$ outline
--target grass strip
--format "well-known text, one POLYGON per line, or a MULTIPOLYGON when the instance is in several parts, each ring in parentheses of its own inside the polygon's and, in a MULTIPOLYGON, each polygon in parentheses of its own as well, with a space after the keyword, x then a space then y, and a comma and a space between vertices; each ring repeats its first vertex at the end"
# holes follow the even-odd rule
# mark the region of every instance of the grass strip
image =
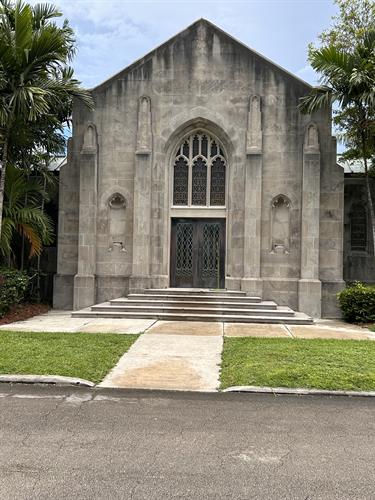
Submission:
POLYGON ((296 388, 314 388, 334 390, 375 390, 375 342, 363 340, 331 340, 311 339, 249 338, 225 338, 221 371, 221 389, 232 386, 245 385, 296 388))
POLYGON ((78 377, 90 380, 96 383, 100 382, 108 372, 135 341, 139 335, 127 335, 100 333, 44 333, 0 331, 0 374, 21 374, 56 375, 78 377))

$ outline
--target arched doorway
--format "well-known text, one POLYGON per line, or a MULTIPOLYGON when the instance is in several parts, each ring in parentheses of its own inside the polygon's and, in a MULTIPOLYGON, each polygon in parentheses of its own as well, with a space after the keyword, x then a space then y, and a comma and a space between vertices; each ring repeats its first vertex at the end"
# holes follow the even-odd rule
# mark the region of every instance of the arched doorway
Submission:
POLYGON ((217 139, 204 131, 196 131, 183 139, 175 150, 172 174, 171 242, 171 267, 170 271, 172 287, 224 288, 225 280, 226 189, 227 177, 227 162, 224 149, 217 139))

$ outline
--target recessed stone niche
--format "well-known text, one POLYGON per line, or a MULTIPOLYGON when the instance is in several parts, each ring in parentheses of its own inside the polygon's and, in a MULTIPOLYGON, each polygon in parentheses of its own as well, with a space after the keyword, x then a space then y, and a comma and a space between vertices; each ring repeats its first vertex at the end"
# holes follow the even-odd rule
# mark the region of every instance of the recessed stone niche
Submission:
POLYGON ((126 228, 126 199, 121 193, 113 193, 108 200, 108 216, 109 238, 108 252, 117 251, 126 252, 125 242, 126 228))
POLYGON ((270 254, 289 254, 290 250, 290 215, 291 201, 284 195, 280 194, 273 198, 271 205, 271 229, 270 233, 271 237, 270 246, 270 254))

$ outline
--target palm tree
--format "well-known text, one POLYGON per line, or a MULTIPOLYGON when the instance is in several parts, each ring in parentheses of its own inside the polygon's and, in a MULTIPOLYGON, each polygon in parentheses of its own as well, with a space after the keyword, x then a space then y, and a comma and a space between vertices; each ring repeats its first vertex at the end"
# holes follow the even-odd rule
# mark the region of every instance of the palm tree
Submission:
POLYGON ((9 147, 13 139, 12 131, 27 128, 32 131, 31 125, 47 119, 48 124, 55 123, 58 128, 70 115, 73 98, 78 98, 92 109, 93 101, 89 92, 80 87, 80 83, 73 76, 73 71, 68 65, 74 53, 75 47, 74 33, 66 20, 60 27, 52 20, 63 15, 56 7, 48 4, 28 5, 19 0, 0 0, 0 136, 1 158, 0 197, 0 237, 1 235, 1 221, 4 198, 4 187, 9 159, 9 147))
POLYGON ((52 243, 54 236, 52 219, 44 212, 42 207, 44 201, 48 201, 48 195, 44 189, 43 182, 40 178, 30 177, 24 171, 9 164, 7 170, 4 193, 4 200, 2 226, 2 230, 0 242, 0 253, 10 260, 15 257, 14 251, 16 238, 25 238, 28 243, 29 249, 29 258, 40 255, 42 250, 43 245, 52 243))
POLYGON ((362 159, 364 163, 367 195, 372 231, 373 247, 375 247, 375 218, 368 173, 368 159, 374 156, 375 148, 374 136, 375 120, 375 30, 371 30, 365 35, 364 39, 357 44, 352 52, 339 49, 333 45, 319 49, 312 50, 309 57, 312 66, 321 76, 320 81, 321 85, 313 88, 309 95, 301 98, 299 108, 302 112, 310 114, 317 110, 325 107, 327 108, 336 103, 339 109, 336 113, 335 122, 344 131, 343 138, 351 148, 351 153, 362 159))

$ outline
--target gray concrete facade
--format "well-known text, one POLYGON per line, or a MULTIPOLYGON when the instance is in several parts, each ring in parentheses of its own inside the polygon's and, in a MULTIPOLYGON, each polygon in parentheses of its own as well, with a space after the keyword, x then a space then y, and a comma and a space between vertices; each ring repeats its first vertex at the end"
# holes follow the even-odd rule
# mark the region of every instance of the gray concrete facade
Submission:
POLYGON ((127 68, 92 90, 96 109, 91 112, 76 104, 73 115, 73 136, 69 143, 68 163, 61 171, 58 248, 58 269, 55 279, 54 306, 58 308, 80 308, 150 287, 157 288, 170 286, 170 242, 172 217, 222 217, 226 219, 226 244, 225 287, 231 290, 243 290, 315 316, 336 317, 338 313, 335 293, 343 287, 343 215, 344 181, 343 169, 336 165, 336 146, 331 134, 331 113, 324 110, 311 116, 302 115, 297 108, 299 98, 309 92, 310 86, 232 38, 208 21, 200 20, 127 68), (217 140, 224 150, 227 166, 225 207, 174 207, 172 203, 173 161, 177 150, 185 137, 200 130, 217 140))

